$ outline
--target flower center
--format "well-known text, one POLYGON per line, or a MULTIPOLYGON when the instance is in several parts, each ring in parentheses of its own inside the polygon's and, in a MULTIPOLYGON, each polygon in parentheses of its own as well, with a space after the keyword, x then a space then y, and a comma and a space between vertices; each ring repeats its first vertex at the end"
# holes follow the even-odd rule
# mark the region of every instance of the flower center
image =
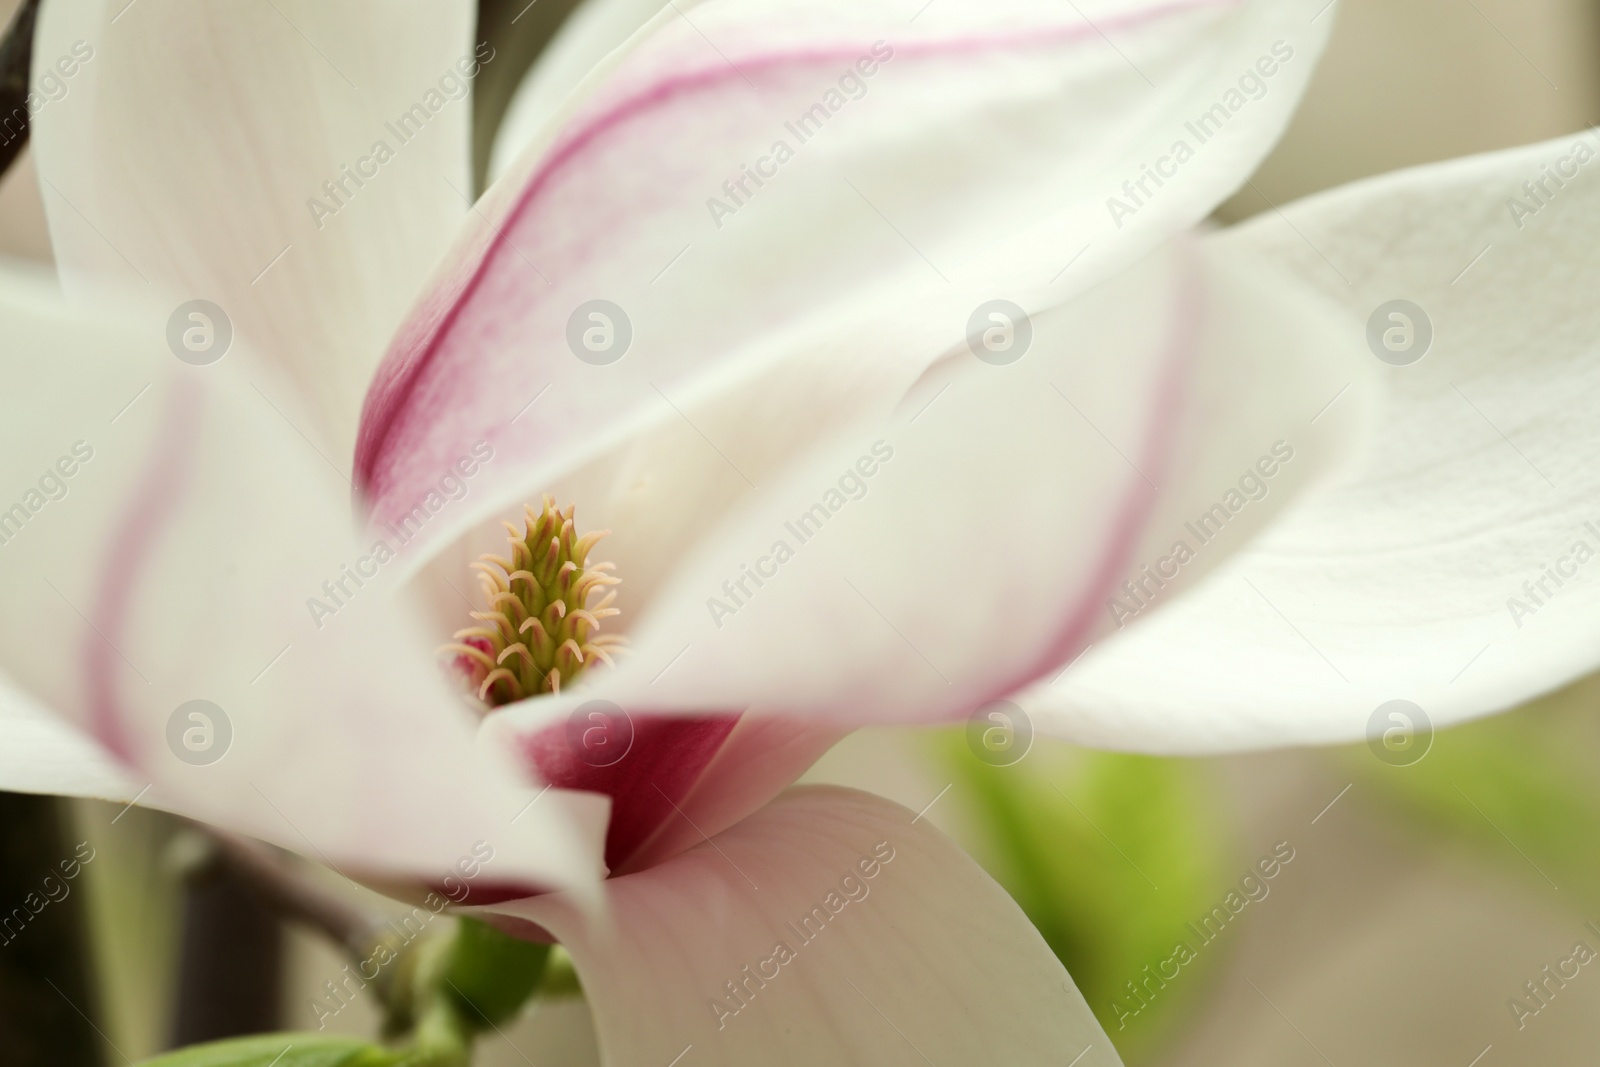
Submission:
POLYGON ((595 605, 588 602, 595 593, 620 583, 610 562, 587 564, 588 553, 610 531, 595 531, 578 537, 574 523, 574 508, 557 509, 552 498, 545 495, 540 513, 526 505, 522 529, 510 522, 503 523, 509 534, 510 559, 488 554, 471 565, 479 574, 487 603, 487 609, 470 613, 481 625, 460 630, 442 650, 454 654, 454 667, 471 682, 478 698, 494 708, 569 685, 596 659, 609 664, 626 639, 618 635, 600 635, 601 620, 621 613, 611 605, 617 593, 607 589, 595 605))

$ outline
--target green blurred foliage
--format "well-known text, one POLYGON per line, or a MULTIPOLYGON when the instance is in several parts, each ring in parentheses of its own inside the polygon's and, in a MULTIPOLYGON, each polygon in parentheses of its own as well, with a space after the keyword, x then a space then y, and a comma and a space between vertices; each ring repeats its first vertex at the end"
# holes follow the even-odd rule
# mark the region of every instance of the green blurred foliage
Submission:
POLYGON ((1220 901, 1250 861, 1237 860, 1219 828, 1227 822, 1204 762, 1087 751, 1041 740, 1016 766, 994 768, 971 755, 964 732, 934 734, 939 761, 952 772, 980 833, 979 858, 1020 905, 1071 974, 1088 1003, 1125 1057, 1156 1047, 1195 1003, 1207 984, 1198 972, 1215 964, 1216 949, 1203 950, 1134 1017, 1120 1021, 1116 1004, 1138 1007, 1126 986, 1143 978, 1144 968, 1168 959, 1179 941, 1198 947, 1198 940, 1186 927, 1220 901))
MULTIPOLYGON (((1225 931, 1212 946, 1189 926, 1219 904, 1272 846, 1259 843, 1260 856, 1240 851, 1232 834, 1238 815, 1216 788, 1221 767, 1215 760, 1159 758, 1087 751, 1043 740, 1014 767, 993 768, 971 755, 964 731, 933 734, 935 763, 951 772, 972 824, 968 844, 1029 916, 1069 971, 1127 1062, 1147 1061, 1175 1037, 1201 1000, 1234 940, 1225 931), (1127 984, 1140 983, 1146 966, 1168 959, 1180 940, 1195 950, 1195 958, 1155 992, 1137 1015, 1120 1019, 1116 1005, 1139 1007, 1127 984)), ((1363 804, 1397 833, 1421 837, 1442 854, 1464 855, 1522 882, 1529 892, 1554 893, 1581 918, 1600 916, 1600 715, 1600 680, 1588 680, 1521 709, 1437 732, 1425 756, 1410 766, 1389 766, 1364 744, 1327 750, 1327 757, 1349 770, 1355 781, 1351 802, 1363 804)))
POLYGON ((275 1034, 236 1039, 188 1048, 146 1061, 141 1067, 289 1067, 379 1067, 397 1062, 395 1055, 371 1043, 352 1038, 309 1034, 275 1034))
POLYGON ((1363 746, 1342 749, 1338 757, 1355 772, 1360 796, 1377 796, 1385 816, 1422 829, 1442 848, 1467 848, 1476 856, 1528 882, 1531 889, 1545 893, 1558 886, 1566 903, 1589 918, 1600 913, 1600 716, 1600 684, 1591 679, 1519 709, 1437 732, 1427 753, 1413 766, 1387 766, 1363 746))
POLYGON ((87 840, 96 851, 95 859, 84 867, 85 903, 89 909, 100 1023, 110 1043, 135 1062, 167 1047, 177 957, 181 887, 179 873, 167 861, 171 841, 180 824, 173 816, 143 807, 89 800, 73 802, 75 837, 87 840))

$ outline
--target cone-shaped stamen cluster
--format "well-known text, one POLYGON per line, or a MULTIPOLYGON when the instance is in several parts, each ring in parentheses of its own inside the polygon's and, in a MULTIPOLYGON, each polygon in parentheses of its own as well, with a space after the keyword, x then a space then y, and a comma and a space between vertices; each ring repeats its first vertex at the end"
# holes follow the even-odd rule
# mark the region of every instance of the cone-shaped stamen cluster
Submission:
POLYGON ((603 619, 620 614, 611 604, 617 593, 605 588, 619 584, 611 563, 587 564, 588 554, 608 530, 576 536, 573 506, 561 512, 546 495, 542 512, 526 506, 524 528, 504 522, 509 535, 510 559, 487 554, 471 566, 478 571, 488 605, 470 616, 481 624, 455 633, 455 643, 444 646, 481 700, 495 707, 542 693, 557 693, 597 659, 608 664, 625 639, 620 636, 598 634, 603 619), (588 600, 604 588, 604 595, 592 606, 588 600))

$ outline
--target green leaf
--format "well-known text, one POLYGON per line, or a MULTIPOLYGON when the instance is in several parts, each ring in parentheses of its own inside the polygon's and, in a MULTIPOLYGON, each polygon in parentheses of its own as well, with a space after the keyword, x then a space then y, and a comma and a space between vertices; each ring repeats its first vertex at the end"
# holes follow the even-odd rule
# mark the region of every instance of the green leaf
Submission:
POLYGON ((1191 972, 1212 962, 1218 950, 1199 948, 1196 962, 1181 967, 1178 977, 1141 1001, 1128 988, 1145 981, 1145 970, 1171 958, 1179 941, 1198 947, 1200 941, 1185 928, 1220 902, 1249 863, 1241 858, 1237 872, 1226 862, 1231 852, 1218 835, 1218 807, 1206 767, 1201 762, 1087 751, 1041 740, 1018 765, 993 767, 972 756, 963 732, 937 734, 943 760, 956 776, 955 797, 965 797, 977 822, 977 840, 967 843, 1024 910, 1073 977, 1089 1005, 1124 1054, 1154 1046, 1207 984, 1191 972))
POLYGON ((144 1062, 143 1067, 382 1067, 397 1062, 394 1054, 372 1043, 349 1037, 315 1034, 282 1033, 246 1037, 191 1047, 166 1054, 144 1062))
POLYGON ((446 993, 454 997, 465 1010, 462 1014, 464 1020, 479 1030, 499 1025, 513 1016, 533 993, 543 979, 552 946, 516 939, 479 920, 462 918, 443 971, 446 993))

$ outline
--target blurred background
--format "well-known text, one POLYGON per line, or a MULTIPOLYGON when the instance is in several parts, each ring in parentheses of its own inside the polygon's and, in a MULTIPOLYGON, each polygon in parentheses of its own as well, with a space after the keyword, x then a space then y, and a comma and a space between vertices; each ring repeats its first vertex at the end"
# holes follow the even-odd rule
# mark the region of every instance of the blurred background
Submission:
MULTIPOLYGON (((1439 733, 1422 761, 1397 768, 1362 746, 1177 760, 1095 753, 1041 740, 1016 766, 995 769, 973 758, 960 731, 866 731, 839 745, 807 778, 867 788, 920 811, 963 843, 1011 891, 1067 965, 1130 1067, 1575 1064, 1592 1062, 1600 1040, 1600 966, 1586 966, 1541 1006, 1523 989, 1585 942, 1599 952, 1600 850, 1600 681, 1588 680, 1513 713, 1439 733), (1248 902, 1212 937, 1192 928, 1233 892, 1248 902), (1174 979, 1146 981, 1171 958, 1179 940, 1194 948, 1174 979), (1519 1020, 1507 1003, 1514 997, 1540 1012, 1519 1020), (1244 883, 1276 857, 1274 877, 1244 883)), ((1600 8, 1588 0, 1343 0, 1331 44, 1292 127, 1247 188, 1217 210, 1224 225, 1331 186, 1401 167, 1546 139, 1600 122, 1600 8)), ((22 1011, 18 969, 42 968, 74 996, 26 1004, 30 1020, 80 1034, 81 1044, 49 1062, 122 1064, 161 1051, 182 1024, 176 992, 186 922, 191 950, 226 888, 207 879, 194 839, 170 818, 138 808, 0 797, 0 824, 26 824, 0 855, 0 885, 20 898, 34 876, 27 859, 59 820, 57 839, 93 850, 68 899, 0 952, 0 1046, 22 1011), (78 920, 89 933, 76 966, 67 947, 78 920)), ((223 971, 246 971, 289 1028, 315 1028, 311 1001, 344 961, 324 942, 261 917, 234 928, 223 971)), ((480 1050, 481 1064, 558 1067, 598 1062, 582 999, 546 997, 480 1050)), ((44 262, 50 255, 34 172, 26 153, 0 183, 0 253, 44 262)), ((544 0, 497 48, 530 57, 572 1, 544 0)), ((479 82, 479 130, 491 129, 512 88, 505 62, 479 82)), ((358 1002, 329 1022, 330 1029, 371 1035, 378 1013, 358 1002)), ((482 26, 491 35, 510 29, 511 5, 485 0, 482 26)), ((0 19, 9 20, 17 0, 0 0, 0 19)))

